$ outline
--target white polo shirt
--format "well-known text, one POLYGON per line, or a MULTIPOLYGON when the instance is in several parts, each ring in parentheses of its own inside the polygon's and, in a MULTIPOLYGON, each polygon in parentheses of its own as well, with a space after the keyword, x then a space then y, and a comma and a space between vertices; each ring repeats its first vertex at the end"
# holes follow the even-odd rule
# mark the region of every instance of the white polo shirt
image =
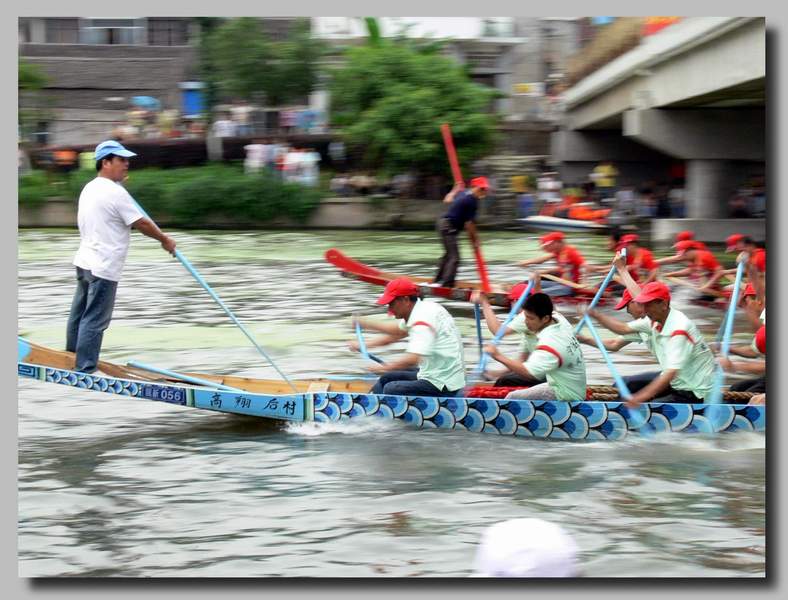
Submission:
POLYGON ((441 390, 445 387, 449 391, 459 390, 465 386, 465 379, 463 349, 461 336, 453 318, 444 307, 433 301, 418 300, 415 305, 407 322, 400 321, 399 328, 408 331, 408 341, 407 352, 420 355, 422 359, 419 366, 418 379, 427 380, 441 390))
POLYGON ((131 225, 144 216, 126 189, 121 185, 105 177, 99 176, 86 184, 80 195, 78 203, 78 220, 81 242, 73 261, 74 266, 91 271, 94 276, 116 282, 120 280, 128 251, 131 225))
POLYGON ((552 316, 557 322, 546 327, 537 333, 537 345, 523 365, 533 377, 540 379, 544 377, 559 400, 582 401, 586 399, 586 373, 584 359, 580 345, 575 336, 573 327, 560 313, 554 312, 552 316))
POLYGON ((646 317, 629 322, 628 326, 632 331, 648 334, 650 338, 650 348, 663 370, 677 370, 678 372, 670 384, 675 389, 693 392, 698 398, 705 398, 711 391, 715 366, 714 356, 695 324, 683 313, 677 309, 671 307, 663 328, 646 317))

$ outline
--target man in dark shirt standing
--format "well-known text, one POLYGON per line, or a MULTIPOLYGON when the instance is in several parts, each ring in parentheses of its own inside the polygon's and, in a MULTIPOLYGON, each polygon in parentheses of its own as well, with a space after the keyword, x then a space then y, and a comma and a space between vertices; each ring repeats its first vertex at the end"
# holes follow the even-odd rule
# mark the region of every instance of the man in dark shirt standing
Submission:
POLYGON ((457 239, 460 230, 465 229, 474 248, 478 250, 479 244, 475 222, 479 200, 486 197, 489 187, 489 183, 486 177, 476 177, 470 181, 470 188, 463 191, 459 185, 455 185, 443 200, 451 205, 448 210, 437 222, 437 229, 440 235, 444 248, 444 253, 439 262, 438 271, 433 284, 445 287, 453 287, 459 264, 459 253, 457 239))

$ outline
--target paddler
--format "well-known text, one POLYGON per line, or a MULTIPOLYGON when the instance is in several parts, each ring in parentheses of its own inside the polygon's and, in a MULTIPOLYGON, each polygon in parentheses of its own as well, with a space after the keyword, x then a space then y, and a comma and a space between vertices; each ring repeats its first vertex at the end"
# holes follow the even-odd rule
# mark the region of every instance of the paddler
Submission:
POLYGON ((671 297, 669 288, 661 282, 651 282, 642 287, 639 293, 631 300, 644 306, 645 317, 626 323, 592 309, 589 313, 606 328, 622 336, 645 332, 649 338, 646 344, 654 354, 662 370, 658 376, 638 390, 634 390, 629 405, 634 406, 653 399, 663 402, 702 403, 711 390, 715 365, 714 356, 694 323, 683 313, 670 305, 671 297))
MULTIPOLYGON (((517 265, 524 267, 543 263, 549 260, 557 261, 557 267, 546 271, 568 280, 580 285, 585 273, 585 260, 581 253, 573 246, 565 242, 564 233, 556 231, 540 236, 540 246, 545 251, 544 255, 522 261, 517 265)), ((541 291, 555 297, 572 295, 576 292, 573 287, 557 282, 550 281, 542 284, 541 291)))
POLYGON ((676 277, 699 275, 705 277, 705 281, 697 290, 701 292, 719 287, 717 283, 725 274, 720 264, 711 252, 698 245, 698 242, 688 240, 676 243, 676 248, 683 262, 687 263, 690 266, 675 272, 668 273, 665 275, 676 277))
MULTIPOLYGON (((504 336, 515 334, 520 334, 521 350, 519 361, 524 364, 537 346, 537 335, 526 326, 524 313, 522 309, 508 325, 504 336)), ((488 378, 495 378, 494 387, 519 387, 536 385, 545 382, 544 376, 540 377, 527 376, 510 370, 503 370, 496 373, 487 373, 488 378)), ((472 294, 471 301, 481 305, 486 324, 489 330, 493 335, 497 334, 502 324, 494 312, 486 295, 477 291, 472 294)), ((508 292, 508 298, 512 304, 516 303, 526 288, 526 283, 518 283, 508 292)))
POLYGON ((440 235, 444 249, 444 253, 439 261, 437 273, 431 285, 443 287, 453 287, 458 269, 460 259, 457 240, 460 231, 465 229, 475 250, 479 248, 479 241, 475 222, 479 201, 487 196, 490 185, 486 177, 471 178, 469 189, 465 190, 457 183, 445 197, 443 202, 450 204, 448 211, 437 220, 436 228, 440 235))
POLYGON ((527 328, 537 336, 536 345, 525 362, 505 356, 495 344, 486 345, 485 350, 489 355, 509 369, 525 378, 537 379, 544 376, 546 382, 521 390, 512 391, 505 398, 510 399, 555 400, 575 401, 584 400, 586 396, 586 377, 585 364, 582 352, 571 325, 560 313, 555 312, 550 296, 544 293, 535 293, 528 297, 524 304, 524 321, 527 328))
MULTIPOLYGON (((465 387, 463 347, 461 336, 453 318, 443 306, 435 302, 418 299, 418 286, 407 278, 397 278, 388 283, 376 303, 388 306, 388 312, 396 318, 396 322, 379 322, 359 317, 358 322, 363 328, 375 330, 387 334, 367 342, 368 347, 384 346, 408 338, 408 343, 405 353, 394 361, 369 366, 369 370, 381 376, 370 391, 376 394, 443 397, 454 396, 465 387)), ((355 351, 359 350, 358 342, 354 340, 348 344, 355 351)))
MULTIPOLYGON (((707 249, 706 245, 702 242, 696 241, 694 232, 687 230, 676 233, 673 246, 674 250, 680 242, 689 241, 694 241, 697 247, 701 249, 707 249)), ((671 256, 658 259, 655 261, 658 265, 673 264, 683 262, 682 254, 678 252, 671 256)))
MULTIPOLYGON (((719 357, 720 366, 727 372, 748 373, 757 377, 737 382, 730 386, 731 391, 762 393, 766 393, 766 328, 763 324, 758 330, 749 346, 733 346, 729 349, 731 354, 748 358, 757 359, 752 361, 731 361, 728 357, 719 357)), ((732 399, 731 403, 741 403, 732 399)))

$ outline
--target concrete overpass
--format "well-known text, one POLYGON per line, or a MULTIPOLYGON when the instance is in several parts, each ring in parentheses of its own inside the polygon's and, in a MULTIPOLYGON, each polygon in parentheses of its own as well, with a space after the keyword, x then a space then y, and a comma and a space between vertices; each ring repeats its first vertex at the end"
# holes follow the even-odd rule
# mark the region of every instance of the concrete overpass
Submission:
POLYGON ((565 182, 583 181, 598 161, 609 160, 615 163, 620 173, 619 183, 638 185, 644 181, 668 181, 669 166, 683 161, 686 175, 687 217, 699 219, 724 218, 727 214, 727 200, 751 175, 765 175, 766 151, 766 19, 758 17, 689 17, 643 40, 640 45, 612 61, 568 90, 565 95, 565 112, 561 130, 552 135, 551 149, 565 182))

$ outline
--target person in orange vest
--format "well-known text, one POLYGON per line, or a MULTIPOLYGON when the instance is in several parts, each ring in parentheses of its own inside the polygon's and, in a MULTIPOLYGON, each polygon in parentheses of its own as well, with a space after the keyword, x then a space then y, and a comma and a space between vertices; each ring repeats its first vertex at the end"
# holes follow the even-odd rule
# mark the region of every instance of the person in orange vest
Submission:
POLYGON ((636 234, 625 234, 621 239, 617 250, 627 248, 627 261, 628 269, 634 280, 642 285, 650 282, 656 280, 659 269, 659 264, 655 261, 652 251, 639 245, 639 236, 636 234))
MULTIPOLYGON (((695 240, 695 235, 693 231, 685 230, 677 233, 674 240, 673 248, 675 249, 679 243, 686 241, 693 241, 699 249, 707 249, 706 245, 702 242, 695 240)), ((678 252, 671 256, 658 259, 655 261, 658 265, 673 264, 683 262, 682 253, 678 252)))
MULTIPOLYGON (((580 252, 573 246, 566 243, 564 234, 560 232, 552 232, 541 236, 540 245, 546 253, 540 256, 522 261, 518 265, 522 267, 543 263, 549 260, 557 261, 557 267, 546 272, 551 272, 564 279, 570 280, 576 284, 580 284, 585 275, 586 261, 580 252)), ((576 288, 557 282, 542 283, 542 292, 555 297, 573 295, 576 288)))
POLYGON ((679 271, 668 273, 669 276, 677 277, 698 275, 706 277, 705 282, 697 289, 702 292, 718 287, 717 283, 725 274, 720 264, 711 252, 700 247, 697 242, 688 240, 676 243, 676 247, 683 261, 689 265, 688 267, 679 271))

